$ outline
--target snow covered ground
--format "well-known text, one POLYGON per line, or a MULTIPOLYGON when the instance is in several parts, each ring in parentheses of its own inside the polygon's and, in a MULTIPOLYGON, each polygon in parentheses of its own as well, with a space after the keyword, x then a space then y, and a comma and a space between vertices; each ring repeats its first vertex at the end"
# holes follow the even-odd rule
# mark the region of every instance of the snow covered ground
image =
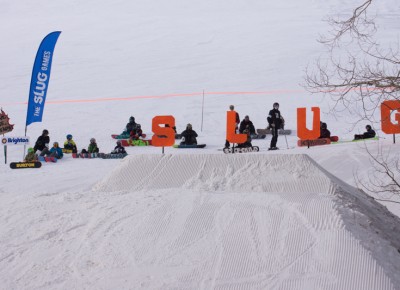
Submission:
MULTIPOLYGON (((7 1, 1 0, 0 21, 0 105, 16 126, 11 136, 23 136, 31 70, 37 47, 47 33, 57 30, 63 31, 56 46, 51 79, 43 122, 29 125, 28 134, 34 141, 44 128, 49 129, 51 141, 63 142, 66 134, 71 133, 80 148, 87 147, 90 137, 95 137, 102 152, 109 152, 115 145, 110 133, 120 133, 132 114, 148 133, 153 115, 174 114, 179 132, 190 122, 199 134, 198 142, 208 144, 204 150, 186 150, 167 148, 165 157, 156 147, 128 148, 129 157, 125 160, 75 160, 67 156, 57 164, 44 164, 39 170, 11 170, 3 161, 0 170, 0 289, 255 289, 399 289, 399 221, 382 206, 342 182, 355 186, 354 174, 367 179, 371 167, 364 145, 374 154, 382 148, 392 160, 398 156, 398 146, 378 130, 381 140, 361 143, 340 144, 316 148, 297 148, 271 153, 266 151, 270 139, 253 141, 262 151, 242 156, 226 156, 219 150, 225 142, 225 120, 227 107, 233 103, 242 117, 248 114, 258 129, 266 126, 266 116, 274 101, 279 101, 288 128, 296 129, 296 107, 320 106, 331 133, 347 140, 363 130, 364 125, 351 132, 352 115, 336 119, 328 113, 329 101, 321 96, 310 96, 300 85, 306 66, 323 52, 315 39, 328 28, 321 20, 329 13, 344 13, 358 1, 325 1, 215 1, 112 1, 7 1), (204 89, 204 118, 202 131, 202 103, 204 89)), ((388 0, 377 5, 382 40, 398 37, 400 3, 388 0)), ((279 138, 278 146, 283 149, 296 147, 297 137, 293 135, 279 138)), ((22 159, 22 148, 8 146, 8 162, 22 159)), ((400 205, 381 201, 395 216, 400 216, 400 205)), ((383 193, 374 197, 400 202, 399 197, 383 193)))

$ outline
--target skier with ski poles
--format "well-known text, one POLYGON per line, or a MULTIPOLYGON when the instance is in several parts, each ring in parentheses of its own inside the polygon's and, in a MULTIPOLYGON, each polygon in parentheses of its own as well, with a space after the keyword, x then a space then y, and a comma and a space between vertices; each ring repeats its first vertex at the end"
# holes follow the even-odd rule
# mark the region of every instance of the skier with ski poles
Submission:
POLYGON ((271 129, 272 137, 269 150, 277 150, 280 148, 276 147, 276 146, 278 138, 278 131, 281 127, 282 123, 282 118, 281 114, 279 110, 279 103, 275 102, 273 105, 273 109, 272 110, 271 109, 267 118, 269 125, 271 129))

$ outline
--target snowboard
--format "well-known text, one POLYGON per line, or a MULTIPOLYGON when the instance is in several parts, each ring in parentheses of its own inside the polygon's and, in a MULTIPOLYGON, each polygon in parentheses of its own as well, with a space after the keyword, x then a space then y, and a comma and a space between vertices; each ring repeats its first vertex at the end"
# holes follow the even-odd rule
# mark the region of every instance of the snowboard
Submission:
POLYGON ((114 154, 108 153, 110 154, 99 153, 99 156, 97 157, 104 159, 121 159, 127 156, 128 154, 126 153, 122 153, 114 154))
POLYGON ((206 146, 206 144, 201 144, 185 145, 176 144, 172 146, 175 148, 205 148, 206 146))
POLYGON ((62 148, 62 152, 68 154, 75 153, 73 151, 75 150, 62 148))
MULTIPOLYGON (((255 152, 259 152, 259 147, 257 146, 253 146, 251 147, 242 147, 244 148, 238 147, 240 148, 236 147, 234 149, 234 153, 244 153, 255 152)), ((233 153, 232 151, 232 147, 228 148, 224 148, 223 151, 223 152, 227 154, 229 153, 233 153)))
POLYGON ((328 138, 320 138, 320 139, 302 140, 298 140, 298 143, 297 143, 299 147, 308 147, 315 146, 326 145, 331 144, 331 140, 328 138))
POLYGON ((57 158, 53 157, 38 156, 38 160, 41 162, 51 162, 55 163, 57 162, 57 158))
POLYGON ((369 141, 374 141, 379 140, 379 137, 376 137, 372 138, 362 139, 352 140, 332 141, 332 144, 340 144, 345 143, 360 142, 367 141, 371 140, 369 141))
MULTIPOLYGON (((128 134, 113 134, 110 136, 114 139, 129 139, 130 137, 130 135, 128 134)), ((146 134, 142 134, 142 137, 145 138, 146 136, 146 134)))
POLYGON ((16 169, 33 168, 40 168, 42 164, 40 163, 42 162, 11 162, 10 164, 10 168, 12 169, 16 169))
POLYGON ((72 157, 75 158, 96 158, 100 156, 98 155, 102 153, 72 153, 72 157))
MULTIPOLYGON (((257 134, 261 135, 272 134, 271 131, 271 129, 257 129, 257 134)), ((292 130, 288 129, 279 129, 278 132, 279 135, 290 135, 292 132, 292 130)))
POLYGON ((266 138, 266 134, 254 134, 250 135, 251 139, 264 139, 266 138))
POLYGON ((121 145, 124 146, 147 146, 152 144, 152 140, 140 140, 142 139, 136 140, 129 140, 122 139, 121 141, 121 145))

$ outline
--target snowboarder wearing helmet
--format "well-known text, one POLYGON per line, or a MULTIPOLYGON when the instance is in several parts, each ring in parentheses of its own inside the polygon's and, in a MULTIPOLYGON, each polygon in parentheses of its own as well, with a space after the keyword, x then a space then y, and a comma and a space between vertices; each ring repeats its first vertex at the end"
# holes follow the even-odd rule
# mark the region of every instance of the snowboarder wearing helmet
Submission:
POLYGON ((54 142, 53 145, 53 147, 49 150, 49 154, 47 154, 51 157, 54 157, 58 159, 61 159, 63 157, 63 153, 61 148, 59 146, 58 142, 54 142))
POLYGON ((43 151, 45 148, 48 149, 50 141, 49 134, 48 130, 44 129, 41 136, 39 136, 34 146, 34 152, 38 151, 36 150, 43 151))
POLYGON ((122 145, 121 141, 119 139, 116 143, 117 145, 111 153, 112 154, 127 154, 126 150, 125 149, 122 145))
MULTIPOLYGON (((237 132, 238 128, 240 122, 240 118, 238 113, 236 111, 236 130, 237 132)), ((227 140, 226 139, 225 148, 229 148, 230 146, 230 142, 227 140)), ((232 111, 234 111, 234 105, 230 105, 229 108, 232 111)))
POLYGON ((46 148, 41 152, 40 156, 43 156, 54 157, 58 159, 60 159, 63 157, 63 153, 61 148, 59 146, 58 142, 54 142, 53 145, 53 146, 50 150, 47 148, 46 148))
POLYGON ((77 153, 77 148, 76 144, 72 138, 74 137, 70 134, 69 133, 66 137, 67 140, 64 143, 64 149, 72 150, 72 153, 77 153))
POLYGON ((366 125, 366 130, 368 131, 362 134, 358 134, 354 135, 354 140, 366 139, 370 138, 374 138, 376 136, 376 132, 374 131, 370 125, 366 125))
POLYGON ((143 135, 143 131, 142 131, 141 126, 142 125, 138 124, 137 123, 135 128, 131 130, 130 135, 130 139, 133 140, 137 140, 141 137, 144 138, 145 136, 143 135))
POLYGON ((134 130, 135 129, 137 125, 135 121, 135 119, 132 115, 129 119, 129 122, 128 122, 124 131, 124 132, 121 133, 121 135, 130 135, 132 130, 134 130))
POLYGON ((275 102, 273 105, 273 109, 272 110, 271 109, 267 118, 269 125, 271 129, 272 137, 269 150, 276 150, 280 148, 276 147, 278 138, 278 129, 281 128, 282 123, 283 123, 280 111, 279 110, 279 104, 275 102))
POLYGON ((331 133, 330 132, 327 128, 327 124, 322 122, 321 121, 320 130, 320 135, 319 139, 324 138, 329 138, 331 137, 331 133))
POLYGON ((99 153, 99 149, 97 145, 96 140, 95 138, 91 138, 90 141, 90 143, 88 147, 88 150, 84 149, 82 149, 81 153, 99 153))
POLYGON ((198 135, 192 128, 192 126, 189 122, 189 124, 187 124, 186 129, 181 133, 182 137, 182 142, 179 144, 184 145, 192 145, 197 144, 197 139, 195 138, 199 136, 198 135))
POLYGON ((25 157, 24 162, 34 162, 38 161, 38 157, 33 148, 31 147, 29 148, 28 148, 27 152, 28 152, 26 156, 25 157))

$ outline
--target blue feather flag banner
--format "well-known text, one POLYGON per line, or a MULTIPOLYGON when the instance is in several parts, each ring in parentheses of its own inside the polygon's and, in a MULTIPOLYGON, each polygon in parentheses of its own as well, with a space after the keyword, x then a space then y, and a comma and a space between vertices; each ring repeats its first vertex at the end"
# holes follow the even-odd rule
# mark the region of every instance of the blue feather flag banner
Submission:
POLYGON ((26 122, 26 127, 32 123, 37 122, 41 122, 43 114, 47 91, 49 85, 50 77, 51 67, 53 56, 54 49, 59 36, 62 31, 56 31, 47 35, 42 41, 39 47, 35 60, 32 72, 32 76, 31 80, 29 96, 27 115, 26 122))

